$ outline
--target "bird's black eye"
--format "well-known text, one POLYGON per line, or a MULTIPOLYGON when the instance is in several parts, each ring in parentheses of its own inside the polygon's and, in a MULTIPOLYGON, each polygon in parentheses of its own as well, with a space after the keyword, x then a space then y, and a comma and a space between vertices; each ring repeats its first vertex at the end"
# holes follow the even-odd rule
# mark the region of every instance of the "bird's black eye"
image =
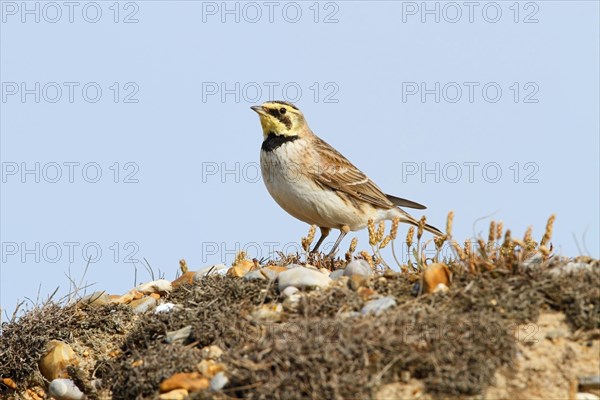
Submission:
POLYGON ((282 107, 283 108, 280 108, 279 112, 281 113, 279 114, 283 114, 282 115, 286 113, 286 109, 282 107))

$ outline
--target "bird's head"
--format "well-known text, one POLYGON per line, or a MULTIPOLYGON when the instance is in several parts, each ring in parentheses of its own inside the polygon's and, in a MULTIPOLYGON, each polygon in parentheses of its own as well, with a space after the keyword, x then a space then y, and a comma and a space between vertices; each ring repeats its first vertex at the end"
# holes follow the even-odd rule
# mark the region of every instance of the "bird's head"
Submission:
POLYGON ((280 136, 290 137, 299 136, 307 126, 303 114, 296 106, 291 103, 283 101, 268 101, 259 106, 253 106, 250 108, 259 114, 265 140, 270 133, 280 136))

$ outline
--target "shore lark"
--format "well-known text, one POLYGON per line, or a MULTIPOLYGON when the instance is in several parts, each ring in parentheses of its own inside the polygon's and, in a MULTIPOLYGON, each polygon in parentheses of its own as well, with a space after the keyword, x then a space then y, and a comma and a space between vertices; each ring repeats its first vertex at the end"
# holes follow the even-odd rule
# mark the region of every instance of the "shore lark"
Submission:
MULTIPOLYGON (((284 210, 294 217, 309 224, 319 226, 322 234, 312 251, 316 252, 332 229, 340 229, 340 234, 328 256, 333 255, 345 235, 350 231, 357 231, 366 227, 370 218, 376 222, 398 218, 402 222, 418 226, 418 221, 399 207, 422 209, 427 208, 419 203, 386 194, 372 181, 334 148, 313 133, 300 110, 292 103, 281 101, 270 101, 258 106, 252 106, 251 109, 258 113, 263 131, 263 140, 260 159, 263 180, 271 196, 284 210)), ((441 231, 431 225, 424 225, 426 230, 436 235, 442 235, 441 231)))

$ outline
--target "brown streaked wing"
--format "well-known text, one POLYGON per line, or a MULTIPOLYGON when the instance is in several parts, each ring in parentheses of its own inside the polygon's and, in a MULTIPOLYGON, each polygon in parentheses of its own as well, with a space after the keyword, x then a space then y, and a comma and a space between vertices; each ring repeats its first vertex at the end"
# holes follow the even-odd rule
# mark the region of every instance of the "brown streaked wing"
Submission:
POLYGON ((319 155, 320 161, 319 169, 316 171, 312 171, 315 180, 321 184, 332 189, 345 193, 380 208, 387 209, 393 208, 394 205, 374 182, 369 179, 365 174, 356 167, 340 153, 327 143, 321 139, 315 136, 314 146, 319 155))

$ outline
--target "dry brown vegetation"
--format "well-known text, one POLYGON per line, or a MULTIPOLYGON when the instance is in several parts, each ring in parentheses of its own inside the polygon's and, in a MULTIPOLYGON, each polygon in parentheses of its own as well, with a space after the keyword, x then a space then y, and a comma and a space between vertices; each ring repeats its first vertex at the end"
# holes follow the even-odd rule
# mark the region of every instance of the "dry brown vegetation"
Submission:
MULTIPOLYGON (((201 391, 189 395, 193 399, 210 398, 288 399, 295 398, 380 398, 382 388, 417 380, 429 397, 484 395, 502 368, 511 368, 516 362, 518 346, 527 345, 531 338, 519 331, 523 324, 535 324, 540 314, 550 311, 563 312, 572 333, 597 347, 600 334, 600 266, 598 260, 582 257, 570 260, 552 256, 551 236, 554 217, 550 218, 543 236, 536 244, 529 228, 522 239, 517 239, 498 222, 491 222, 488 238, 461 245, 452 238, 452 215, 449 215, 445 236, 433 243, 438 251, 444 244, 452 246, 457 257, 441 261, 438 252, 428 260, 422 248, 422 226, 410 230, 406 240, 414 255, 408 263, 399 265, 401 272, 393 272, 379 250, 396 241, 398 225, 395 221, 386 236, 385 227, 369 224, 371 252, 356 252, 357 244, 353 239, 344 259, 329 260, 321 254, 283 255, 268 264, 285 265, 294 262, 332 269, 343 266, 353 257, 364 258, 380 272, 360 283, 361 287, 395 298, 398 305, 378 315, 356 315, 367 300, 356 287, 341 279, 326 290, 316 290, 306 293, 295 308, 285 310, 278 321, 258 320, 250 315, 257 306, 281 302, 275 285, 271 282, 211 275, 194 284, 183 285, 162 297, 162 301, 178 304, 180 310, 161 314, 149 313, 134 315, 127 306, 111 304, 98 306, 82 303, 66 305, 48 302, 3 325, 0 340, 0 391, 2 398, 20 398, 25 388, 46 387, 47 383, 38 371, 37 363, 47 342, 54 338, 70 343, 78 354, 88 353, 80 365, 68 371, 89 398, 142 399, 158 397, 159 384, 174 373, 192 371, 203 358, 202 348, 217 344, 224 352, 221 362, 227 366, 228 385, 220 392, 201 391), (446 262, 454 277, 448 292, 420 295, 421 271, 433 261, 446 262), (165 342, 166 333, 191 325, 191 334, 184 343, 170 344, 165 342), (583 267, 557 273, 570 262, 580 263, 583 267), (9 378, 17 384, 17 391, 2 383, 2 378, 9 378)), ((314 230, 301 242, 307 250, 314 237, 314 230)))

